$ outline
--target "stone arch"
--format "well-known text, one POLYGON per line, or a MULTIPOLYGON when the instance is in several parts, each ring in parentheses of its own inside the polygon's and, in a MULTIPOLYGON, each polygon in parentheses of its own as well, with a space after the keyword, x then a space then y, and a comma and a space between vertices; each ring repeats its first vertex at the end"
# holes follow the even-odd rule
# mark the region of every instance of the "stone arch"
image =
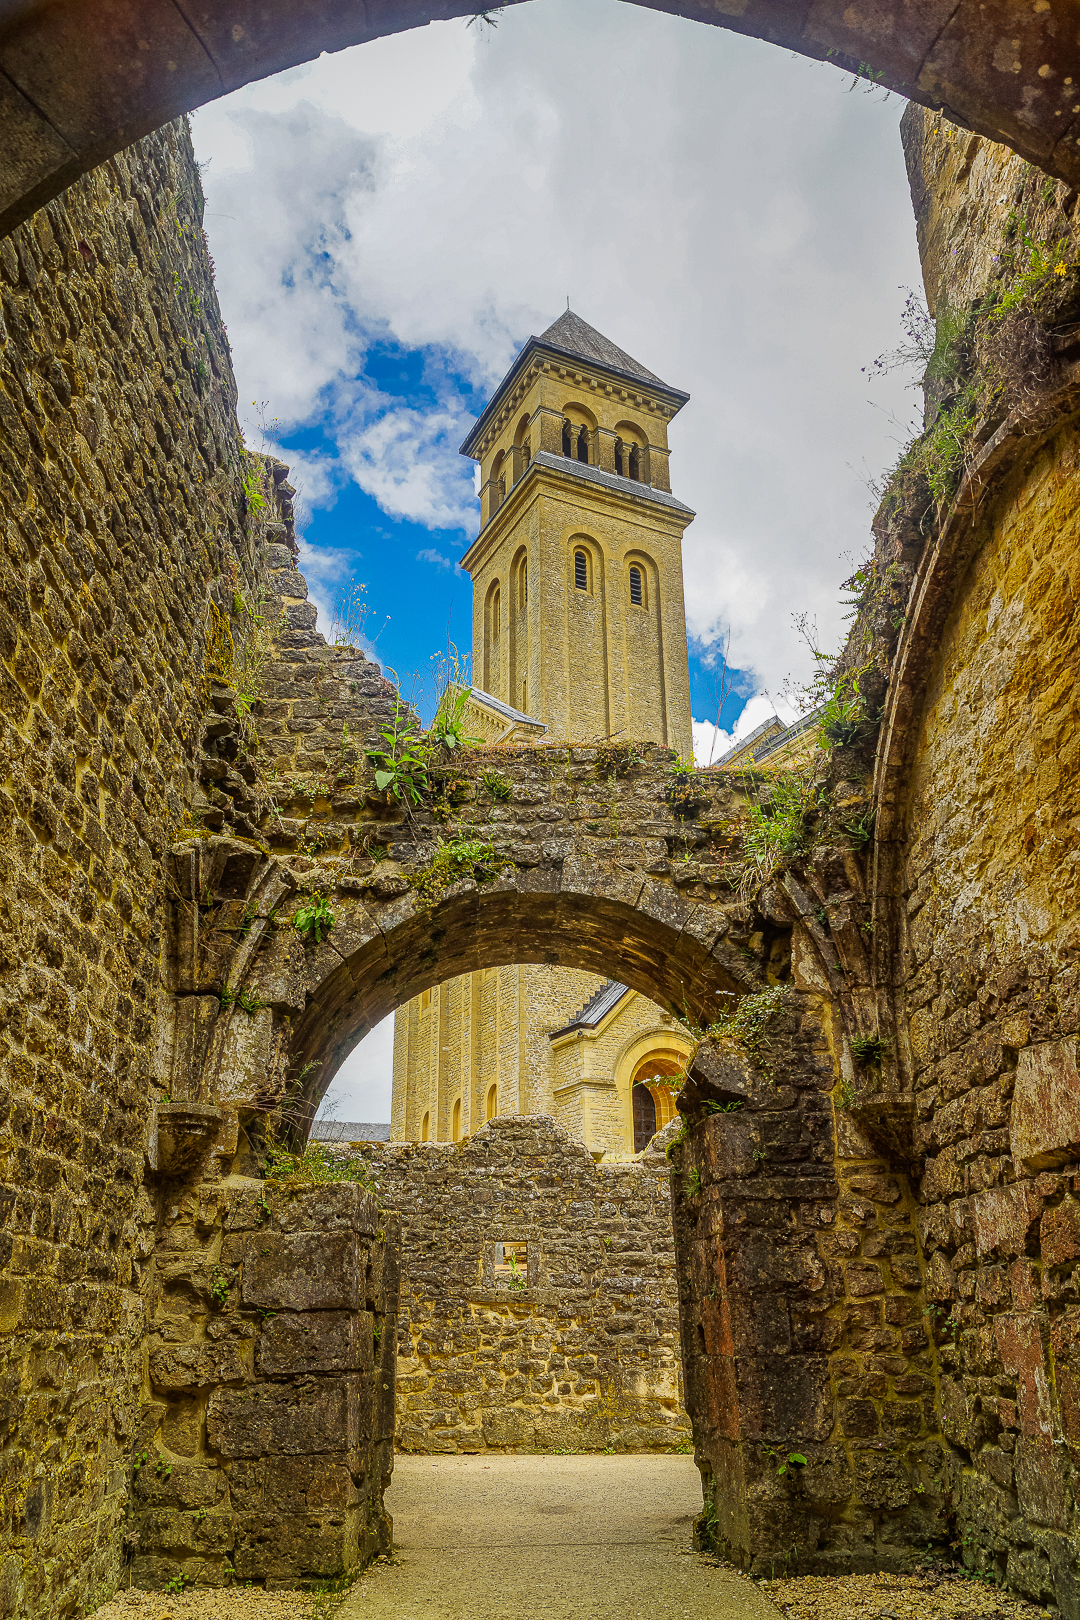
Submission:
MULTIPOLYGON (((0 43, 5 150, 13 155, 0 182, 0 231, 7 232, 95 165, 165 122, 252 81, 350 45, 467 12, 467 7, 424 0, 399 0, 375 21, 361 0, 339 0, 299 12, 289 0, 266 0, 257 10, 232 0, 194 16, 173 6, 152 7, 136 0, 100 8, 100 25, 77 0, 20 0, 7 11, 0 43)), ((843 0, 827 0, 810 10, 796 0, 775 0, 767 7, 730 8, 721 14, 706 0, 681 0, 679 15, 760 38, 889 88, 997 141, 1004 141, 1029 161, 1075 186, 1080 185, 1080 148, 1073 98, 1074 38, 1050 6, 1017 8, 1009 16, 1009 72, 999 67, 1000 24, 977 0, 944 7, 927 0, 914 5, 888 0, 882 7, 855 11, 843 0)), ((664 11, 668 0, 644 0, 664 11)))
MULTIPOLYGON (((673 846, 682 837, 670 808, 667 756, 662 749, 622 787, 618 836, 605 848, 601 819, 580 818, 581 807, 595 798, 594 818, 611 815, 612 785, 590 765, 591 750, 518 748, 500 757, 520 819, 480 870, 467 867, 443 883, 439 866, 445 838, 475 837, 474 824, 438 825, 423 811, 432 831, 415 843, 404 824, 390 863, 365 861, 367 874, 357 876, 355 856, 330 857, 317 865, 300 855, 270 853, 228 836, 188 839, 170 856, 174 895, 170 924, 173 995, 168 1023, 171 1070, 166 1091, 177 1106, 216 1109, 233 1121, 287 1103, 302 1135, 341 1062, 372 1025, 432 986, 467 972, 518 962, 552 963, 619 979, 680 1018, 708 1024, 730 995, 754 988, 760 976, 738 943, 738 909, 720 877, 676 888, 666 870, 667 844, 657 833, 666 821, 673 846), (322 895, 334 923, 322 941, 301 937, 287 922, 298 915, 304 893, 322 895)), ((455 767, 455 782, 482 790, 483 755, 455 767)), ((718 780, 716 790, 725 807, 732 789, 718 780)), ((227 1128, 219 1151, 235 1151, 227 1128)))

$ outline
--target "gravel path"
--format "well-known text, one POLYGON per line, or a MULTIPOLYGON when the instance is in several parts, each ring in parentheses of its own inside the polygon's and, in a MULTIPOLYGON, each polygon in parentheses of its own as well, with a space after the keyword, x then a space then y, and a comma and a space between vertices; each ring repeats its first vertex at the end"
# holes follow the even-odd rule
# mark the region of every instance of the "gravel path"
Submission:
POLYGON ((957 1575, 932 1572, 922 1575, 863 1575, 831 1578, 806 1577, 757 1583, 788 1620, 1040 1620, 1048 1612, 1014 1597, 994 1586, 957 1575))
POLYGON ((344 1595, 331 1598, 301 1593, 268 1594, 257 1588, 166 1594, 123 1592, 97 1611, 95 1620, 332 1620, 527 1620, 538 1612, 557 1620, 807 1620, 1040 1620, 1046 1612, 981 1583, 935 1572, 910 1576, 879 1575, 752 1581, 725 1565, 691 1551, 691 1526, 702 1500, 693 1459, 679 1456, 490 1456, 398 1457, 387 1503, 395 1521, 395 1554, 374 1564, 344 1595))

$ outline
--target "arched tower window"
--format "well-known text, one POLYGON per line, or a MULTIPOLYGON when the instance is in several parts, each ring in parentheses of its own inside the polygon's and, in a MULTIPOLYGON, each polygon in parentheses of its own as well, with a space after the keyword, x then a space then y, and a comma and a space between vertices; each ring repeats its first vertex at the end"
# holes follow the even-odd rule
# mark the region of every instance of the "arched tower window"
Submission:
POLYGON ((488 1090, 486 1102, 486 1119, 490 1120, 497 1116, 497 1085, 493 1084, 488 1090))
POLYGON ((632 605, 641 607, 645 605, 644 598, 643 576, 641 568, 636 565, 632 565, 629 570, 629 580, 630 600, 632 605))
POLYGON ((640 472, 639 474, 640 460, 639 451, 636 445, 631 444, 629 449, 628 468, 628 474, 629 478, 636 481, 640 481, 640 472))
POLYGON ((625 447, 621 438, 616 437, 614 447, 614 454, 615 470, 618 475, 625 476, 625 447))
POLYGON ((578 428, 577 445, 577 459, 581 462, 588 464, 589 458, 588 434, 585 427, 578 428))
POLYGON ((571 458, 573 451, 571 428, 569 421, 564 418, 562 432, 562 452, 564 457, 571 458))
POLYGON ((589 588, 589 575, 588 556, 587 552, 581 549, 576 549, 574 555, 574 583, 577 590, 588 592, 589 588))
POLYGON ((528 600, 528 572, 527 559, 523 559, 520 566, 520 598, 521 606, 526 607, 528 600))
POLYGON ((452 1114, 452 1141, 456 1143, 461 1140, 462 1128, 462 1113, 461 1100, 459 1096, 454 1102, 452 1114))
POLYGON ((421 1140, 426 1143, 430 1138, 430 1112, 425 1112, 423 1116, 421 1128, 421 1140))

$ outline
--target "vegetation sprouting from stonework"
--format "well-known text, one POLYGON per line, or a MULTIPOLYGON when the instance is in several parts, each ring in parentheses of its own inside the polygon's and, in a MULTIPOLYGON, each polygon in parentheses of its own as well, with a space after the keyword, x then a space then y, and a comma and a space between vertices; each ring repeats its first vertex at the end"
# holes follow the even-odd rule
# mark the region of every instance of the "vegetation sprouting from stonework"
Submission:
POLYGON ((355 1182, 372 1192, 376 1190, 369 1162, 361 1154, 341 1145, 332 1145, 316 1142, 307 1144, 302 1153, 294 1152, 272 1141, 267 1147, 265 1155, 265 1176, 267 1180, 302 1185, 355 1182))
POLYGON ((440 844, 431 858, 418 872, 409 874, 407 881, 424 907, 432 909, 454 883, 467 878, 483 883, 492 881, 509 862, 498 855, 492 843, 479 839, 459 836, 440 844))

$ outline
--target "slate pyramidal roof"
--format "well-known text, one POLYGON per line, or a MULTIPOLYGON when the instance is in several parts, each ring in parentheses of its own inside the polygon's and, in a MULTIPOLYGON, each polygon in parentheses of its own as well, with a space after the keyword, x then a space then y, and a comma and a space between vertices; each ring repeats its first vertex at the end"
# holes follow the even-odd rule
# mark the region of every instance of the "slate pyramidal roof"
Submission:
POLYGON ((662 394, 679 409, 689 398, 689 394, 667 384, 568 308, 542 335, 530 337, 460 447, 460 454, 473 457, 473 447, 483 435, 492 416, 499 408, 506 393, 538 350, 607 371, 617 381, 646 387, 649 391, 662 394))

